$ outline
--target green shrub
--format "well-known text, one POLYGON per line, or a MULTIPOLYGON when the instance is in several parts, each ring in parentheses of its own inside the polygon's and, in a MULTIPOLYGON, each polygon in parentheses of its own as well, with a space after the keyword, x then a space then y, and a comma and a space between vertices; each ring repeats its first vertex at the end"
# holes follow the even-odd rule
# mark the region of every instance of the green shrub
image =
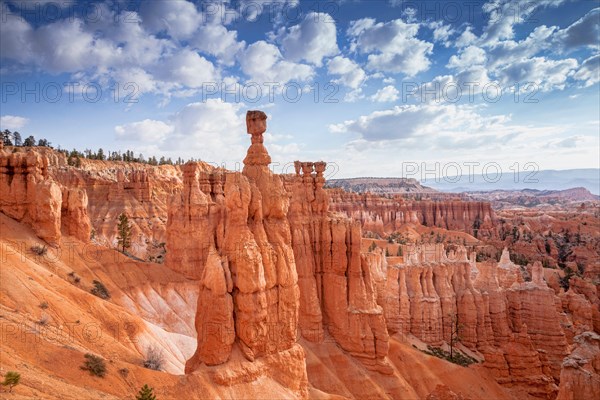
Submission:
POLYGON ((45 246, 35 245, 30 248, 33 253, 39 256, 42 256, 46 254, 47 252, 47 247, 45 246))
POLYGON ((94 286, 90 291, 92 294, 96 296, 106 300, 110 298, 110 294, 108 290, 103 283, 97 280, 93 280, 93 284, 94 286))
POLYGON ((20 373, 13 371, 8 371, 6 374, 2 383, 3 386, 8 386, 9 388, 9 392, 12 392, 12 388, 20 383, 20 373))
POLYGON ((451 358, 450 353, 449 353, 440 348, 428 346, 428 350, 423 352, 430 355, 437 357, 462 366, 466 367, 474 363, 477 363, 477 360, 467 355, 461 353, 455 350, 451 358))
POLYGON ((146 383, 140 390, 136 396, 136 400, 156 400, 156 397, 153 393, 153 388, 149 387, 146 383))
POLYGON ((106 366, 105 361, 101 358, 89 353, 84 354, 85 359, 84 364, 80 367, 82 370, 86 370, 90 372, 90 374, 96 376, 100 377, 104 377, 106 372, 106 366))

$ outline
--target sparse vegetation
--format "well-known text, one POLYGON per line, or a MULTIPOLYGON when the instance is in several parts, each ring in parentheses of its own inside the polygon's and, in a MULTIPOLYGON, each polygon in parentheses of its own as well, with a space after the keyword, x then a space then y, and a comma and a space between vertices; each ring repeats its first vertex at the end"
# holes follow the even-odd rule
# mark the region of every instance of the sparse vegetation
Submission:
POLYGON ((109 299, 110 298, 110 294, 108 290, 105 285, 101 282, 97 280, 93 280, 93 284, 94 286, 90 291, 92 294, 105 300, 109 299))
POLYGON ((426 348, 429 350, 423 352, 430 355, 443 359, 461 366, 466 367, 472 364, 477 363, 477 360, 469 356, 457 351, 450 357, 450 353, 449 353, 440 348, 429 346, 426 348))
POLYGON ((100 377, 104 377, 106 373, 106 366, 105 361, 101 358, 89 353, 84 354, 85 359, 84 364, 80 367, 82 370, 86 370, 90 372, 90 374, 96 376, 100 377))
POLYGON ((80 277, 76 275, 74 271, 73 271, 68 274, 68 276, 69 278, 73 284, 79 284, 81 279, 80 277))
POLYGON ((44 301, 40 303, 39 306, 42 309, 47 309, 49 306, 47 302, 45 301, 44 301))
POLYGON ((119 373, 124 379, 128 377, 129 371, 129 369, 127 368, 122 368, 118 370, 119 373))
POLYGON ((44 244, 44 246, 39 245, 35 245, 31 247, 32 254, 33 253, 39 256, 43 256, 43 255, 47 254, 47 248, 44 244))
POLYGON ((156 400, 156 397, 153 393, 153 388, 149 387, 146 383, 140 390, 136 396, 136 400, 156 400))
POLYGON ((6 374, 2 383, 3 386, 8 386, 9 388, 9 393, 12 392, 13 387, 19 384, 21 376, 19 372, 13 371, 8 371, 6 374))
POLYGON ((378 247, 376 243, 373 241, 369 247, 368 250, 368 252, 372 252, 378 247))
POLYGON ((160 371, 164 363, 164 356, 162 350, 155 346, 149 346, 146 350, 146 358, 143 363, 144 367, 153 370, 160 371))

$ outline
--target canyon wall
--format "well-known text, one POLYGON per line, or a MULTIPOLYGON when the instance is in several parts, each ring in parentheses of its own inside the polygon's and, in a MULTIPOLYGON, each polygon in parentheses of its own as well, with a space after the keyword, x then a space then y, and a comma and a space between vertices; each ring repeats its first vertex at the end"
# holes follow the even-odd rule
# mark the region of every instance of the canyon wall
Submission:
MULTIPOLYGON (((543 268, 539 262, 531 266, 531 281, 524 282, 519 267, 510 261, 506 250, 500 262, 475 263, 474 254, 467 258, 466 250, 461 245, 454 251, 446 252, 442 245, 404 246, 404 262, 388 266, 382 305, 390 334, 411 335, 434 347, 449 343, 457 326, 460 344, 481 355, 485 366, 492 371, 499 383, 536 397, 554 398, 567 375, 571 385, 582 385, 580 373, 565 371, 565 366, 572 368, 573 362, 566 358, 570 352, 570 336, 564 329, 570 325, 569 315, 581 321, 577 333, 594 328, 593 310, 597 305, 571 290, 558 296, 545 282, 543 268), (569 309, 575 295, 580 304, 571 308, 581 310, 579 317, 569 309)), ((594 338, 589 332, 587 343, 579 345, 590 355, 584 364, 594 371, 594 338)))
POLYGON ((421 224, 427 226, 462 231, 475 235, 476 230, 479 237, 490 237, 494 235, 494 229, 496 222, 496 217, 489 202, 450 200, 410 200, 398 195, 394 196, 384 196, 367 193, 354 193, 346 192, 340 189, 328 189, 331 200, 331 211, 343 213, 355 220, 360 221, 364 230, 373 232, 383 236, 398 230, 403 224, 421 224))
POLYGON ((0 211, 6 215, 31 227, 39 237, 52 246, 57 246, 63 234, 70 235, 84 241, 89 240, 90 230, 90 221, 87 210, 87 192, 76 187, 66 186, 54 179, 50 172, 51 166, 59 164, 61 159, 58 155, 52 152, 34 150, 30 148, 24 149, 15 148, 12 152, 7 148, 1 148, 0 156, 0 211))
POLYGON ((286 177, 285 184, 292 196, 292 201, 288 215, 292 232, 292 242, 298 273, 300 289, 300 330, 303 337, 312 342, 322 342, 325 335, 329 335, 345 350, 360 360, 366 367, 387 374, 393 373, 386 359, 389 347, 389 339, 382 308, 377 302, 377 278, 372 267, 376 262, 361 254, 361 227, 359 222, 329 212, 329 197, 323 186, 325 181, 323 176, 326 166, 325 162, 295 162, 296 175, 286 177))

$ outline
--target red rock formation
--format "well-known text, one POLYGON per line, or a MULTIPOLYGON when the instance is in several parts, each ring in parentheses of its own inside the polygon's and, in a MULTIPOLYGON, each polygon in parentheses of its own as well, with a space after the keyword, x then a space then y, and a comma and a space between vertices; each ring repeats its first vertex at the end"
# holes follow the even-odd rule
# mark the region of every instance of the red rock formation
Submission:
POLYGON ((428 344, 437 346, 450 342, 452 323, 460 323, 460 340, 463 345, 484 355, 486 366, 493 371, 499 382, 537 396, 551 396, 556 394, 562 360, 567 354, 568 346, 565 334, 560 324, 561 320, 553 290, 548 287, 543 279, 543 270, 539 262, 532 267, 532 282, 524 282, 517 278, 518 268, 511 263, 506 252, 501 263, 491 262, 476 264, 473 256, 468 260, 464 248, 459 246, 456 251, 446 253, 442 245, 404 246, 404 263, 388 267, 383 304, 387 325, 391 333, 411 334, 428 344))
POLYGON ((169 213, 168 234, 169 240, 167 265, 193 278, 201 278, 202 289, 198 305, 200 311, 210 306, 210 312, 197 314, 196 327, 199 334, 197 351, 185 367, 188 373, 198 368, 201 363, 212 365, 226 362, 232 350, 233 338, 246 358, 250 360, 291 349, 296 341, 299 299, 296 267, 291 242, 290 228, 286 217, 289 204, 289 199, 280 178, 268 170, 269 157, 262 143, 262 135, 266 127, 264 113, 248 113, 248 131, 253 137, 251 149, 246 157, 244 173, 226 173, 224 181, 203 165, 189 163, 185 168, 183 193, 174 196, 169 213))
POLYGON ((435 201, 427 200, 419 201, 407 200, 401 196, 385 197, 367 193, 360 194, 346 192, 340 189, 330 189, 331 203, 330 210, 338 212, 342 212, 354 219, 360 221, 364 230, 374 232, 383 236, 397 230, 404 224, 411 223, 462 231, 472 234, 477 230, 479 237, 495 235, 496 218, 490 204, 486 202, 466 201, 435 201))
POLYGON ((88 197, 85 189, 63 187, 62 192, 62 202, 61 213, 62 231, 66 234, 77 238, 83 241, 88 241, 90 237, 91 225, 88 213, 88 197))
POLYGON ((378 287, 383 288, 385 276, 383 261, 381 255, 377 263, 360 254, 361 236, 360 223, 328 213, 329 198, 323 188, 325 163, 295 162, 296 176, 286 178, 286 184, 293 197, 288 217, 292 230, 294 254, 296 258, 300 285, 300 326, 303 338, 320 343, 326 330, 343 349, 359 359, 369 368, 390 374, 391 369, 386 360, 389 339, 382 308, 378 303, 378 287))
POLYGON ((600 335, 593 332, 586 332, 574 338, 576 347, 570 355, 563 360, 560 378, 560 385, 557 400, 596 399, 600 397, 600 335))
POLYGON ((87 195, 85 191, 77 188, 64 187, 54 179, 50 172, 50 167, 58 163, 59 156, 46 150, 30 148, 25 151, 16 147, 12 153, 6 148, 0 152, 0 191, 2 195, 0 199, 0 211, 12 218, 25 223, 34 229, 38 236, 50 244, 57 246, 63 233, 74 236, 83 241, 89 240, 90 230, 90 223, 87 211, 87 195))

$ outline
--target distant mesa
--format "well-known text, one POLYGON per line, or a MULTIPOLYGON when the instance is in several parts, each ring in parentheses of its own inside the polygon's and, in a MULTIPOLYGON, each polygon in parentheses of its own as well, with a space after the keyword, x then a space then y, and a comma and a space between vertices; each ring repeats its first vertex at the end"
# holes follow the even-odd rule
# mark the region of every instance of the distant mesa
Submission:
POLYGON ((363 193, 369 192, 375 194, 403 194, 432 193, 439 193, 438 191, 429 187, 421 185, 416 179, 410 178, 382 178, 364 177, 362 178, 336 179, 327 180, 326 185, 329 188, 341 188, 348 192, 363 193))

